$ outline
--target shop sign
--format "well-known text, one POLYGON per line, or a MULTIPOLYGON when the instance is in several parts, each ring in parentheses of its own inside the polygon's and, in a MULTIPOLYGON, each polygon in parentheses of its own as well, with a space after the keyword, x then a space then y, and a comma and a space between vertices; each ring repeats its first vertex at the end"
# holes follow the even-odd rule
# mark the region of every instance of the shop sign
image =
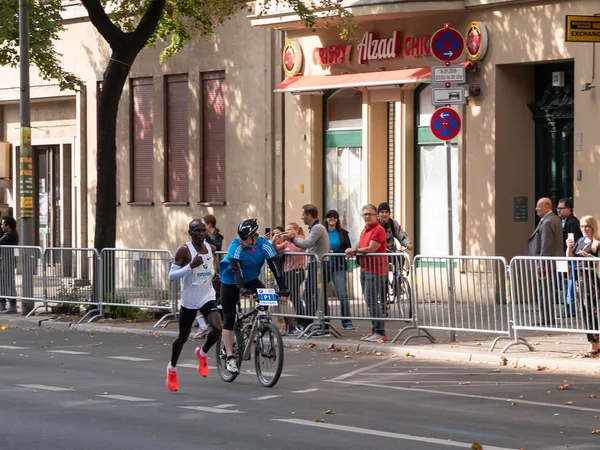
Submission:
POLYGON ((431 54, 431 34, 426 36, 422 36, 408 37, 404 40, 404 54, 407 56, 412 56, 416 57, 421 56, 427 56, 431 54))
POLYGON ((392 59, 398 58, 401 54, 401 31, 394 31, 391 38, 385 39, 379 39, 375 33, 370 32, 366 32, 357 47, 359 64, 364 64, 371 60, 392 59))
POLYGON ((321 66, 350 63, 352 45, 336 45, 338 46, 319 47, 314 49, 313 54, 313 63, 321 66))
POLYGON ((301 72, 302 66, 302 51, 300 46, 297 41, 287 41, 284 46, 282 54, 282 62, 284 71, 287 76, 292 76, 297 74, 301 72))
POLYGON ((568 42, 600 42, 600 16, 584 16, 566 15, 566 33, 565 40, 568 42))
POLYGON ((468 25, 465 37, 465 52, 469 60, 473 61, 482 60, 486 54, 488 46, 488 35, 487 30, 483 22, 473 21, 468 25))
POLYGON ((20 145, 20 215, 24 218, 33 218, 33 159, 31 155, 31 127, 21 127, 20 145))

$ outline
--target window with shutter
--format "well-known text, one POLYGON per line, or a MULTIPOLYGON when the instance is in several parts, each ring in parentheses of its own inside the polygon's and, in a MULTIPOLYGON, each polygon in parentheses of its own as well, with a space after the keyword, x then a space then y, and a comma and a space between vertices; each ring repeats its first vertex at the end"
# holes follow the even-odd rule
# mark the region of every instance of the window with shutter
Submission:
POLYGON ((151 77, 131 79, 132 119, 131 168, 131 204, 153 204, 153 142, 154 128, 153 105, 153 81, 151 77))
POLYGON ((225 71, 220 71, 202 73, 202 116, 203 120, 202 129, 202 172, 203 176, 201 197, 202 202, 224 204, 226 200, 225 178, 226 172, 225 160, 226 154, 225 117, 225 71))
POLYGON ((189 138, 188 134, 189 116, 188 100, 189 96, 187 75, 171 75, 166 77, 167 99, 166 104, 167 146, 165 158, 166 162, 165 184, 166 188, 165 201, 169 203, 189 203, 189 138))

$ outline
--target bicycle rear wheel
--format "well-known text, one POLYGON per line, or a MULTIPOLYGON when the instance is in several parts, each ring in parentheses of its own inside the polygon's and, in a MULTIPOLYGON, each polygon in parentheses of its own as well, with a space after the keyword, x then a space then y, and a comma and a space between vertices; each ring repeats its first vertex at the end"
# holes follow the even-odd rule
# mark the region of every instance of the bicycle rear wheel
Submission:
POLYGON ((406 316, 404 309, 404 305, 408 304, 408 317, 412 319, 412 293, 410 283, 406 277, 402 277, 400 284, 399 295, 399 303, 401 310, 403 316, 406 316))
POLYGON ((260 383, 266 387, 272 387, 277 383, 282 373, 284 358, 284 351, 282 338, 276 327, 270 323, 263 323, 258 331, 254 357, 255 367, 256 373, 260 383))
MULTIPOLYGON (((221 336, 215 345, 216 349, 216 357, 217 371, 221 379, 226 382, 233 382, 240 373, 232 373, 227 370, 226 365, 227 355, 225 346, 221 336)), ((236 358, 238 370, 241 370, 241 364, 242 360, 241 358, 243 351, 244 341, 242 337, 242 334, 237 326, 234 329, 234 333, 233 352, 236 358)))

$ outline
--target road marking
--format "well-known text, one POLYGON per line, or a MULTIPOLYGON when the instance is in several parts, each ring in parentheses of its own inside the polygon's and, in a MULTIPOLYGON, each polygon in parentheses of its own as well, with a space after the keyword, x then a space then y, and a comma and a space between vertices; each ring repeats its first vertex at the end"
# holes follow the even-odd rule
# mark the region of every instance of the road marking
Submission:
POLYGON ((150 402, 155 401, 154 399, 150 399, 134 397, 119 395, 97 395, 97 397, 107 398, 116 400, 120 400, 134 402, 150 402))
POLYGON ((302 390, 292 391, 292 393, 307 393, 317 391, 320 389, 316 388, 310 388, 312 389, 308 389, 302 390))
POLYGON ((280 395, 268 395, 264 396, 254 398, 249 399, 259 401, 272 399, 280 397, 280 395))
POLYGON ((53 391, 68 391, 72 389, 53 386, 34 384, 18 384, 15 386, 17 386, 34 389, 53 391))
POLYGON ((238 413, 244 414, 244 412, 243 411, 223 409, 215 407, 192 406, 180 406, 179 408, 206 412, 210 412, 220 414, 240 414, 238 413))
POLYGON ((345 379, 353 376, 370 370, 390 363, 399 359, 397 358, 391 358, 385 360, 363 368, 355 370, 351 372, 344 374, 333 379, 327 381, 337 382, 341 381, 345 379))
POLYGON ((113 359, 122 360, 136 362, 148 361, 152 361, 152 359, 144 358, 133 357, 127 356, 110 356, 106 358, 113 359))
MULTIPOLYGON (((248 369, 240 371, 242 374, 255 375, 256 375, 256 372, 253 370, 248 369)), ((281 376, 282 377, 294 377, 297 375, 291 374, 286 374, 282 373, 281 376)))
POLYGON ((222 405, 217 405, 213 407, 215 408, 223 409, 236 406, 236 404, 220 404, 222 405))
POLYGON ((85 352, 66 350, 50 350, 47 352, 52 353, 66 354, 73 355, 77 355, 90 354, 89 352, 85 352))
POLYGON ((382 385, 361 382, 339 381, 328 380, 328 381, 343 384, 384 388, 405 391, 420 392, 437 394, 451 396, 506 402, 515 402, 519 404, 527 404, 537 406, 551 407, 558 408, 562 408, 571 410, 588 411, 600 413, 600 409, 581 407, 569 405, 530 401, 519 398, 506 398, 471 394, 447 392, 430 389, 413 388, 396 386, 382 385))
MULTIPOLYGON (((178 364, 177 367, 191 368, 197 370, 198 367, 198 363, 194 364, 191 364, 185 363, 183 364, 178 364)), ((217 370, 217 367, 215 366, 208 366, 209 370, 217 370)))
POLYGON ((7 345, 0 345, 0 349, 18 350, 22 350, 29 349, 28 347, 23 347, 7 345))
MULTIPOLYGON (((348 426, 323 423, 299 419, 271 419, 271 420, 280 422, 326 429, 362 434, 405 440, 429 443, 432 444, 449 446, 453 447, 470 448, 472 443, 467 443, 455 441, 449 441, 445 439, 441 439, 417 436, 384 431, 367 429, 363 428, 348 426)), ((485 450, 511 450, 507 448, 485 445, 485 450)))

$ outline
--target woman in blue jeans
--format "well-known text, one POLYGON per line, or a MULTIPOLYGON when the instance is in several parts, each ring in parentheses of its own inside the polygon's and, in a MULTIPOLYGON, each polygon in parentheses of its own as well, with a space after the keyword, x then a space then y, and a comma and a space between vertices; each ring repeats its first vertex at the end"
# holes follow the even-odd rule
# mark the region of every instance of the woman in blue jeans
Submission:
MULTIPOLYGON (((346 286, 347 260, 345 256, 338 255, 328 258, 328 264, 323 266, 325 273, 325 290, 329 281, 333 282, 337 296, 340 301, 341 313, 341 317, 350 317, 351 315, 346 286)), ((344 254, 346 249, 351 248, 351 243, 348 232, 341 225, 339 214, 336 210, 328 210, 325 216, 330 245, 330 253, 340 254, 344 254)), ((350 319, 342 319, 342 328, 350 330, 355 328, 350 319)), ((325 315, 328 315, 328 307, 327 296, 325 296, 325 315)))

